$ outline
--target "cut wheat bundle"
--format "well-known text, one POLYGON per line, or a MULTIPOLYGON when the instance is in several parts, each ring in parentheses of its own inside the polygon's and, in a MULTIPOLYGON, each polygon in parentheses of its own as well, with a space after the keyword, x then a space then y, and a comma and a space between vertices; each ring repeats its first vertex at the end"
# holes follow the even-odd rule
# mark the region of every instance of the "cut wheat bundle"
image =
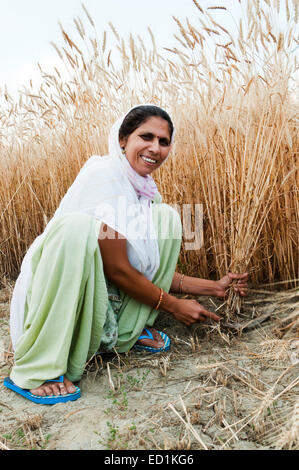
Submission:
MULTIPOLYGON (((203 112, 198 124, 197 143, 201 142, 198 133, 205 132, 205 140, 202 146, 192 146, 191 152, 197 153, 196 157, 202 193, 202 199, 206 206, 206 214, 210 227, 214 251, 220 249, 213 261, 216 265, 217 272, 221 272, 224 267, 234 272, 242 272, 250 270, 254 277, 264 264, 271 278, 275 277, 276 259, 285 263, 280 267, 289 278, 298 277, 298 254, 294 248, 298 241, 298 236, 292 229, 298 226, 296 193, 298 189, 298 180, 296 176, 296 157, 293 151, 296 134, 289 133, 289 123, 292 122, 292 130, 296 128, 296 119, 291 111, 295 104, 290 91, 291 61, 285 61, 280 53, 285 49, 285 40, 282 33, 278 34, 277 44, 270 52, 266 46, 263 55, 259 55, 258 62, 268 64, 263 70, 259 63, 254 61, 251 50, 258 52, 258 40, 264 42, 264 36, 259 22, 260 36, 249 34, 245 43, 242 20, 240 22, 239 31, 238 50, 232 42, 229 53, 221 62, 231 67, 225 69, 221 85, 212 79, 211 68, 207 67, 209 74, 206 91, 200 95, 203 112), (277 243, 273 246, 273 237, 269 234, 274 230, 277 243), (240 68, 230 63, 231 59, 240 63, 240 68), (264 75, 255 73, 258 67, 264 75), (291 223, 285 224, 285 216, 291 223), (232 66, 236 73, 233 79, 232 66), (271 220, 275 214, 276 221, 271 220), (242 88, 245 94, 239 93, 242 88)), ((268 28, 271 23, 270 13, 262 10, 258 2, 254 2, 248 12, 248 26, 251 30, 256 22, 256 15, 261 21, 263 16, 268 28)), ((240 310, 241 298, 235 294, 232 286, 229 295, 226 312, 227 320, 240 310)), ((188 27, 193 36, 200 32, 188 22, 188 27)), ((205 22, 201 20, 203 32, 212 33, 205 22)), ((208 14, 208 18, 216 29, 220 27, 208 14)), ((226 45, 216 44, 224 49, 228 49, 226 45)), ((178 28, 183 29, 182 22, 178 28)), ((189 32, 185 28, 184 35, 189 32)), ((187 128, 192 125, 189 121, 187 128)))

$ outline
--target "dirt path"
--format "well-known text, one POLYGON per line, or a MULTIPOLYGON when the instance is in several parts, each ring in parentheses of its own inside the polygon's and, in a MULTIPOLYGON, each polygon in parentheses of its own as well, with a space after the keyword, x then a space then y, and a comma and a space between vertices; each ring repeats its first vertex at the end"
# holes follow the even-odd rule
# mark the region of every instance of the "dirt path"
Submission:
MULTIPOLYGON (((295 291, 275 293, 251 292, 244 307, 245 314, 254 318, 267 314, 272 314, 265 322, 239 335, 232 335, 227 329, 221 332, 213 325, 197 326, 191 329, 175 323, 170 316, 162 313, 157 325, 169 334, 172 340, 171 352, 167 354, 150 355, 134 352, 124 355, 97 356, 90 361, 80 385, 83 396, 78 401, 49 407, 33 404, 3 387, 3 378, 8 375, 12 362, 12 355, 7 352, 9 348, 9 330, 8 307, 10 288, 0 292, 0 371, 0 447, 12 449, 116 449, 181 450, 258 449, 299 448, 299 382, 298 378, 299 356, 298 322, 298 296, 295 291)), ((200 299, 201 304, 214 311, 220 303, 205 297, 200 299)))

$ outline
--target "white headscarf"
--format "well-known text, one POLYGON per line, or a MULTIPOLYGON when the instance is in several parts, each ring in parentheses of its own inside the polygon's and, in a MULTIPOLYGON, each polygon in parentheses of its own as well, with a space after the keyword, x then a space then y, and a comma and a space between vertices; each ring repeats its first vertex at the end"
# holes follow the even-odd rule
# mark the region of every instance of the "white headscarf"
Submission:
POLYGON ((127 241, 127 251, 130 264, 151 281, 158 269, 160 262, 158 243, 152 217, 152 200, 161 201, 161 197, 151 176, 143 177, 136 173, 122 153, 119 142, 119 130, 125 116, 113 124, 109 137, 109 155, 104 157, 92 156, 85 164, 62 200, 53 217, 41 235, 37 237, 29 249, 23 261, 20 274, 15 285, 11 303, 10 327, 13 347, 23 332, 24 312, 27 292, 31 278, 31 258, 55 220, 63 215, 76 212, 89 214, 125 237, 127 241))

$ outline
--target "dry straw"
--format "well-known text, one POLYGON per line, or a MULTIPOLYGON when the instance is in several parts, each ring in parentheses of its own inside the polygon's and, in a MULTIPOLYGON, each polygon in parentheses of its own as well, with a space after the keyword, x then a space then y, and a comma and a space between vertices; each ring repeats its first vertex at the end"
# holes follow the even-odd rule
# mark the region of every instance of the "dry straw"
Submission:
POLYGON ((276 422, 275 431, 269 432, 266 438, 269 444, 276 449, 295 450, 299 450, 299 400, 297 399, 292 405, 288 405, 279 415, 276 422))
MULTIPOLYGON (((140 102, 153 102, 166 108, 173 117, 177 128, 177 138, 172 157, 155 178, 166 202, 184 204, 202 203, 204 207, 204 246, 197 252, 181 250, 180 267, 186 274, 218 278, 229 271, 250 272, 252 284, 277 280, 298 279, 298 149, 298 131, 295 72, 296 64, 294 50, 297 39, 291 33, 298 18, 298 8, 289 2, 290 20, 284 34, 276 28, 275 17, 277 10, 271 2, 252 2, 240 24, 238 38, 221 24, 218 16, 230 13, 216 6, 206 11, 194 0, 194 14, 200 21, 188 20, 186 26, 182 20, 174 18, 178 27, 177 42, 162 51, 158 50, 152 30, 147 30, 153 47, 145 47, 143 39, 131 36, 128 41, 122 40, 113 25, 109 24, 116 47, 109 49, 110 31, 104 33, 102 42, 97 38, 87 39, 84 24, 80 18, 74 19, 77 40, 61 26, 63 45, 51 42, 61 60, 61 68, 48 73, 39 68, 44 81, 38 91, 29 86, 25 88, 16 103, 5 89, 0 93, 6 104, 1 108, 0 161, 1 186, 0 193, 0 240, 1 278, 15 278, 19 270, 22 259, 31 242, 42 231, 84 162, 93 154, 107 154, 107 138, 112 122, 127 109, 140 102)), ((232 317, 240 306, 239 299, 231 294, 227 316, 232 317)), ((96 33, 93 19, 84 6, 85 15, 96 33)))

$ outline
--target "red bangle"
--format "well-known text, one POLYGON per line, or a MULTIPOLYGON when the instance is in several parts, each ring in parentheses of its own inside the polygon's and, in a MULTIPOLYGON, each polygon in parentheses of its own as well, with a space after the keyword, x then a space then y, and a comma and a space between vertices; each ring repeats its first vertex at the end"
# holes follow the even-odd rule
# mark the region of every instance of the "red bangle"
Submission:
POLYGON ((164 293, 163 289, 161 287, 160 292, 160 296, 159 301, 156 307, 155 306, 155 310, 159 310, 159 308, 161 304, 163 299, 164 293))

